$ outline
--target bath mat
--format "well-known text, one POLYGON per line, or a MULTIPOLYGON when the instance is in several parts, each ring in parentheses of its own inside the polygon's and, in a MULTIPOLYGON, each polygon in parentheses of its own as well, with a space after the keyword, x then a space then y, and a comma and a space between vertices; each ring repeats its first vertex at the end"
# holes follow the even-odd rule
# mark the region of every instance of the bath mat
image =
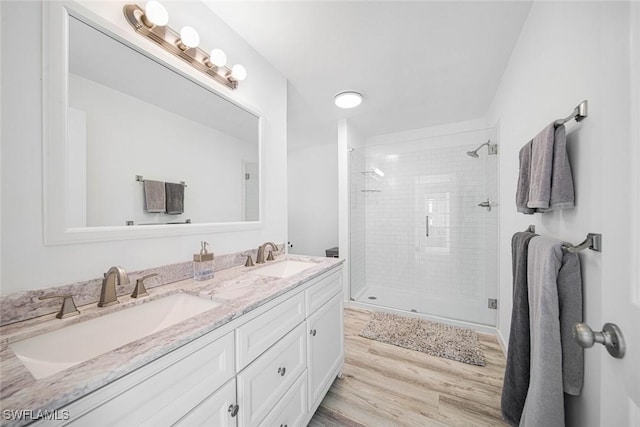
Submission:
POLYGON ((473 330, 431 321, 414 318, 409 318, 387 313, 373 313, 369 322, 359 336, 436 356, 474 365, 485 366, 485 359, 480 347, 477 333, 473 330))

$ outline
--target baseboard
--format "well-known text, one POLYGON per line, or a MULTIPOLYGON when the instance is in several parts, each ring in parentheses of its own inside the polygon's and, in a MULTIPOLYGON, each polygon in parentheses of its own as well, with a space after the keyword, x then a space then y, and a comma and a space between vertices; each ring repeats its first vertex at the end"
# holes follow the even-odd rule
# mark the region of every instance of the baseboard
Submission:
POLYGON ((507 340, 505 340, 500 330, 496 328, 496 335, 501 348, 504 356, 507 357, 507 353, 508 347, 507 340))

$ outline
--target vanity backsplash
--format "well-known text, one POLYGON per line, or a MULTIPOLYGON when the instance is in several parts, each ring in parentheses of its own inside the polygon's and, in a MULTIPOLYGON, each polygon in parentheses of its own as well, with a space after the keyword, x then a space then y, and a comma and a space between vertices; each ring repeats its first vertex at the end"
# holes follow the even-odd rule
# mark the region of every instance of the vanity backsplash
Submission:
MULTIPOLYGON (((102 276, 94 279, 53 287, 19 292, 0 297, 0 326, 55 313, 60 309, 60 299, 39 300, 38 298, 45 295, 62 294, 71 294, 77 306, 81 306, 98 302, 102 283, 102 276)), ((129 284, 117 286, 117 296, 131 294, 138 278, 154 273, 158 275, 145 280, 145 288, 153 288, 193 277, 193 261, 188 261, 181 263, 173 264, 131 272, 127 272, 130 280, 129 284)), ((255 261, 258 249, 252 249, 235 253, 215 256, 213 268, 217 271, 243 265, 250 254, 255 261)), ((284 244, 278 244, 278 251, 274 255, 284 254, 284 244)), ((104 271, 108 270, 112 265, 104 265, 104 271)))

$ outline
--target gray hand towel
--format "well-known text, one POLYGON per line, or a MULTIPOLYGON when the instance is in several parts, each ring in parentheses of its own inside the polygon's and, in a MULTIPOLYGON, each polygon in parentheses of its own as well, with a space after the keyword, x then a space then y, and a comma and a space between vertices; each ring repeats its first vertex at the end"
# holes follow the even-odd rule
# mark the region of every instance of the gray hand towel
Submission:
POLYGON ((566 147, 566 133, 565 126, 561 125, 555 129, 554 140, 554 147, 549 206, 547 209, 540 209, 541 212, 546 212, 558 209, 570 208, 574 207, 574 188, 571 168, 569 162, 566 147))
POLYGON ((519 173, 516 196, 516 201, 517 211, 526 214, 533 214, 536 210, 528 207, 527 204, 529 200, 530 174, 531 155, 532 141, 530 141, 522 147, 519 153, 519 173))
POLYGON ((165 185, 166 191, 166 212, 173 215, 178 214, 182 214, 184 211, 184 185, 180 183, 170 183, 168 181, 165 185))
POLYGON ((528 287, 530 322, 531 365, 530 382, 520 424, 525 427, 543 426, 547 427, 564 426, 564 386, 568 385, 568 392, 577 385, 581 385, 582 360, 570 345, 571 336, 567 329, 568 322, 578 317, 582 310, 581 291, 580 264, 576 254, 565 254, 560 241, 536 235, 529 243, 528 260, 528 287), (563 361, 563 358, 576 357, 579 359, 563 361), (568 372, 562 371, 566 367, 568 372))
POLYGON ((532 208, 540 208, 544 209, 549 208, 549 203, 551 195, 551 178, 553 169, 554 139, 555 127, 553 122, 547 126, 532 139, 529 196, 527 207, 532 208))
POLYGON ((152 213, 161 213, 165 212, 166 206, 166 202, 165 183, 161 181, 145 180, 144 179, 143 184, 145 200, 145 211, 152 213))
POLYGON ((502 416, 510 425, 515 426, 519 424, 529 385, 530 353, 529 307, 527 279, 528 246, 530 240, 537 235, 529 232, 518 232, 513 235, 512 240, 513 301, 509 342, 502 394, 501 406, 502 416))

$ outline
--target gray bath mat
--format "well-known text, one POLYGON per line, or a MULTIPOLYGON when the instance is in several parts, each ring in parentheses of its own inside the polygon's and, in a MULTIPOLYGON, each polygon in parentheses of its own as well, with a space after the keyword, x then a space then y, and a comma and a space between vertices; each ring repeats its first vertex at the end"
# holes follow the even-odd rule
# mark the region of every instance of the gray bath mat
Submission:
POLYGON ((430 321, 384 313, 373 313, 369 322, 360 334, 360 336, 439 357, 450 359, 473 365, 485 366, 484 356, 480 348, 477 333, 473 330, 430 321))

